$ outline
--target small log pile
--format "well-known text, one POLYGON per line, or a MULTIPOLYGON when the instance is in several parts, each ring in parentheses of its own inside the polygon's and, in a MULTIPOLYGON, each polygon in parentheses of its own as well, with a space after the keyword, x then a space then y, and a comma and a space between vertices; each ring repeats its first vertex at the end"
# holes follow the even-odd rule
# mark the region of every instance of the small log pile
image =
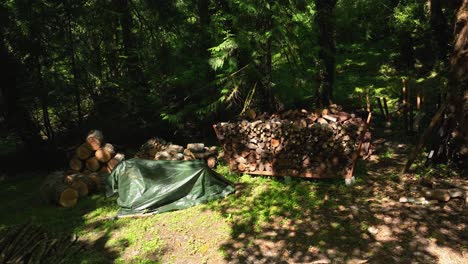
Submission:
POLYGON ((75 235, 56 235, 48 233, 44 228, 28 223, 22 225, 11 227, 4 231, 0 239, 0 263, 68 263, 73 256, 83 250, 83 245, 79 244, 75 235))
POLYGON ((204 160, 210 168, 214 168, 217 163, 217 158, 218 152, 216 147, 207 147, 202 143, 189 143, 185 149, 183 146, 173 144, 165 141, 164 139, 156 138, 152 138, 142 145, 139 152, 136 155, 137 158, 153 160, 196 160, 194 159, 204 160))
POLYGON ((62 207, 72 207, 76 205, 79 198, 87 196, 99 192, 102 188, 103 177, 97 173, 88 173, 90 174, 67 172, 55 172, 46 177, 40 188, 40 192, 43 200, 51 204, 58 205, 62 207))
POLYGON ((303 110, 288 111, 282 114, 276 114, 269 116, 265 114, 257 117, 255 121, 242 120, 235 122, 222 122, 213 126, 224 152, 224 157, 233 172, 266 175, 281 175, 320 178, 343 177, 353 165, 353 156, 358 155, 359 140, 363 142, 360 154, 367 154, 370 149, 371 132, 366 131, 366 121, 359 117, 342 111, 336 106, 313 113, 303 110))
POLYGON ((72 171, 76 173, 80 172, 87 174, 97 172, 101 174, 110 173, 117 164, 125 158, 123 154, 119 153, 116 154, 115 147, 111 144, 104 142, 104 137, 101 131, 97 130, 93 130, 88 133, 85 142, 76 148, 69 162, 69 165, 72 171))

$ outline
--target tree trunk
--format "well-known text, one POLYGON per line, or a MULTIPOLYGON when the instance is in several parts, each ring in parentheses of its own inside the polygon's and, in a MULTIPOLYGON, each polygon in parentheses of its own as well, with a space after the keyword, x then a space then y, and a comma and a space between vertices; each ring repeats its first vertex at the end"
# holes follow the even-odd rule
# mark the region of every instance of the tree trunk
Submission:
POLYGON ((315 22, 318 27, 318 43, 320 48, 318 56, 319 56, 318 86, 316 94, 316 98, 318 106, 326 106, 330 104, 332 99, 334 79, 335 69, 335 20, 334 11, 337 0, 315 0, 316 11, 315 22))
POLYGON ((433 35, 433 39, 435 46, 437 55, 436 59, 440 59, 440 60, 445 62, 448 50, 449 36, 447 24, 447 19, 445 15, 442 10, 441 4, 441 0, 430 0, 430 22, 431 28, 433 35))
MULTIPOLYGON (((143 89, 144 89, 143 73, 141 67, 140 69, 138 58, 136 52, 136 42, 135 37, 132 31, 133 27, 133 20, 131 12, 129 6, 129 0, 115 0, 115 5, 120 16, 120 23, 122 30, 123 53, 126 58, 125 61, 125 66, 129 77, 136 87, 134 89, 130 89, 133 99, 138 100, 145 94, 143 89)), ((138 102, 136 100, 135 104, 136 106, 138 102)))
POLYGON ((400 32, 398 37, 399 39, 400 57, 401 65, 403 69, 410 70, 414 68, 415 61, 414 52, 414 43, 412 35, 411 37, 411 32, 403 31, 404 32, 400 32))
POLYGON ((76 62, 75 57, 75 51, 73 35, 71 21, 71 17, 70 10, 67 9, 68 35, 69 40, 68 43, 69 55, 71 60, 71 64, 73 80, 72 79, 73 84, 73 88, 75 96, 75 102, 77 111, 78 119, 78 125, 81 126, 83 122, 83 119, 81 103, 81 97, 79 87, 77 81, 78 83, 78 74, 76 62))
POLYGON ((17 79, 19 79, 20 67, 15 58, 11 55, 6 47, 5 47, 2 36, 0 34, 0 66, 3 70, 3 72, 0 76, 0 90, 2 102, 2 107, 0 110, 2 111, 2 115, 5 119, 6 126, 17 134, 26 145, 28 149, 38 149, 41 142, 39 135, 39 130, 37 126, 33 121, 28 111, 20 102, 21 92, 17 84, 17 79))
POLYGON ((450 61, 451 70, 450 73, 448 97, 449 107, 449 115, 454 121, 455 126, 450 134, 452 137, 451 142, 450 159, 462 169, 466 170, 468 157, 468 74, 468 0, 462 0, 460 6, 456 14, 456 19, 453 36, 454 34, 453 50, 450 61))

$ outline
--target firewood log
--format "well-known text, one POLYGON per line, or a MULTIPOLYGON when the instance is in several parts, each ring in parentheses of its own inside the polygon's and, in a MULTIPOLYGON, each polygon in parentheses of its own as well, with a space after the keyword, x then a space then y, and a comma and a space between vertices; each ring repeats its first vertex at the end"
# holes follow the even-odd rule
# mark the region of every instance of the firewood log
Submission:
POLYGON ((100 148, 104 141, 103 133, 101 131, 97 130, 93 130, 89 132, 87 137, 86 140, 92 150, 96 151, 97 150, 100 148))
POLYGON ((165 151, 171 154, 172 155, 174 155, 178 153, 183 153, 184 149, 182 146, 172 144, 170 145, 169 145, 165 151))
POLYGON ((75 171, 79 171, 83 169, 83 162, 76 156, 75 156, 70 159, 69 164, 70 168, 75 171))
POLYGON ((88 186, 83 181, 76 179, 75 181, 74 179, 70 186, 72 188, 78 192, 79 197, 84 197, 88 196, 89 192, 88 186))
POLYGON ((77 157, 82 160, 85 160, 92 156, 94 151, 90 149, 91 147, 88 143, 84 143, 78 147, 75 152, 77 157))
POLYGON ((97 189, 98 190, 102 189, 103 183, 103 179, 100 175, 99 173, 92 173, 88 175, 88 178, 91 179, 94 183, 97 189))
POLYGON ((108 163, 108 168, 111 170, 113 170, 119 163, 125 159, 125 155, 121 153, 117 153, 108 163))
POLYGON ((92 172, 97 172, 100 168, 101 166, 97 158, 96 157, 92 157, 86 160, 86 168, 92 172))
POLYGON ((102 166, 99 171, 98 174, 103 175, 103 174, 107 174, 111 173, 113 169, 112 169, 108 166, 102 166))
POLYGON ((198 153, 203 152, 205 151, 204 147, 205 147, 203 143, 189 143, 191 144, 187 144, 187 149, 188 149, 193 153, 198 153))
POLYGON ((215 168, 217 164, 217 158, 213 156, 212 156, 207 159, 207 163, 208 167, 213 168, 215 168))
POLYGON ((114 156, 115 152, 113 145, 107 143, 104 145, 95 152, 95 157, 96 157, 98 161, 105 163, 107 162, 114 156))
POLYGON ((63 207, 71 207, 75 206, 78 200, 79 195, 77 191, 70 186, 60 181, 55 182, 46 184, 41 189, 42 195, 46 201, 57 204, 63 207))

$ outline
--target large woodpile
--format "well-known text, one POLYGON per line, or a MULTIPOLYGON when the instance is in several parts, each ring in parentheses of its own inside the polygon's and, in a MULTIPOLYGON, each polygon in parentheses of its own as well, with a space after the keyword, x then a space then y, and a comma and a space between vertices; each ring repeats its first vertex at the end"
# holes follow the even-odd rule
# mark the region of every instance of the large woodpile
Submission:
POLYGON ((215 132, 224 150, 224 156, 232 171, 243 173, 267 175, 282 175, 320 178, 341 177, 346 175, 353 168, 355 158, 360 150, 364 153, 369 152, 371 133, 366 131, 366 120, 349 113, 344 112, 337 106, 312 113, 305 110, 295 111, 288 111, 282 114, 277 114, 269 116, 260 116, 254 121, 243 120, 229 123, 223 122, 214 125, 215 132))
POLYGON ((194 159, 204 160, 210 168, 214 168, 217 163, 217 158, 218 152, 216 147, 207 147, 202 143, 193 143, 187 144, 186 149, 182 146, 173 144, 162 139, 158 138, 152 138, 142 145, 139 152, 136 155, 137 158, 153 160, 196 160, 194 159))
POLYGON ((57 235, 51 234, 39 226, 36 226, 30 223, 27 223, 22 225, 11 227, 4 231, 0 239, 0 263, 67 263, 71 257, 80 252, 84 247, 80 244, 79 244, 76 236, 64 235, 57 235))
POLYGON ((106 173, 110 173, 117 164, 125 158, 123 154, 119 153, 116 154, 115 147, 111 144, 104 142, 104 137, 102 132, 98 130, 91 130, 88 134, 84 143, 76 148, 69 162, 69 165, 72 171, 77 173, 80 172, 87 174, 97 172, 101 174, 106 173))

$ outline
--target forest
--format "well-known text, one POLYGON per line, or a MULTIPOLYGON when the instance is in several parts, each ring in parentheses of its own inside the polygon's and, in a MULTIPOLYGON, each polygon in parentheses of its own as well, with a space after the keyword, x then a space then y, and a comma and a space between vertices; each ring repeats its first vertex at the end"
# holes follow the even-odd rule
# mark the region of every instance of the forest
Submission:
MULTIPOLYGON (((79 244, 91 250, 70 262, 87 263, 268 263, 272 262, 341 263, 409 263, 414 259, 423 263, 467 263, 466 212, 468 189, 468 0, 218 0, 62 0, 5 0, 0 3, 0 121, 0 196, 10 201, 0 207, 1 213, 11 211, 13 216, 0 218, 0 231, 31 217, 33 223, 52 231, 80 235, 79 244), (107 223, 106 219, 117 211, 115 201, 99 196, 87 197, 74 208, 56 208, 38 203, 28 204, 36 199, 38 186, 49 173, 69 167, 75 151, 92 130, 102 131, 106 142, 112 142, 111 156, 95 166, 107 166, 114 154, 114 148, 127 158, 156 157, 146 149, 151 139, 165 140, 151 144, 178 144, 183 146, 168 157, 187 157, 194 143, 203 142, 207 153, 190 153, 196 159, 205 159, 212 168, 235 184, 236 192, 224 200, 133 221, 125 219, 107 223), (315 175, 308 170, 316 164, 329 175, 347 162, 352 159, 353 186, 345 186, 342 178, 312 180, 294 176, 315 175), (304 132, 289 138, 290 149, 284 137, 315 126, 333 126, 334 139, 316 147, 310 142, 327 140, 304 132), (276 120, 292 120, 291 128, 279 137, 269 125, 276 120), (199 237, 204 222, 223 230, 199 237), (354 138, 345 136, 347 123, 361 127, 354 138), (420 186, 427 199, 421 205, 411 197, 420 186), (307 168, 306 173, 280 167, 297 166, 307 168), (420 235, 428 243, 408 237, 407 232, 420 235), (284 155, 284 164, 275 163, 273 155, 284 155), (362 146, 366 152, 358 161, 362 146), (152 228, 154 222, 167 225, 152 228), (356 230, 351 221, 360 221, 356 230)), ((74 156, 80 170, 86 165, 74 156)), ((0 260, 5 257, 0 239, 0 260)))

